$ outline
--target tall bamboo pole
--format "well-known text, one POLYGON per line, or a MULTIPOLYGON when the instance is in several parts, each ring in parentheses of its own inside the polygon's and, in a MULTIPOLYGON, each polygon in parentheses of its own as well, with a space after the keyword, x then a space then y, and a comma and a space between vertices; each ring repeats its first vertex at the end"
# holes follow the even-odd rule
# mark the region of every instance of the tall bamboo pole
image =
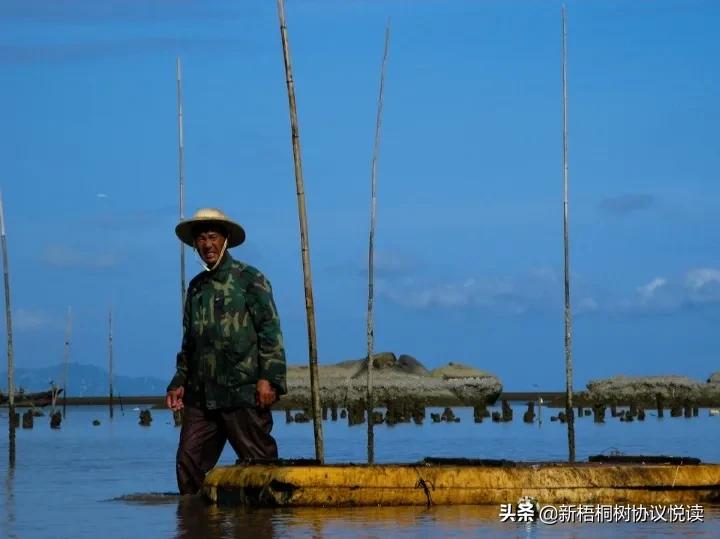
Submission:
POLYGON ((568 133, 567 90, 567 39, 566 6, 562 5, 562 80, 563 102, 563 218, 564 244, 564 295, 565 349, 566 384, 566 409, 568 436, 569 462, 575 462, 575 442, 573 396, 573 371, 572 348, 572 324, 570 294, 569 234, 568 217, 568 133))
POLYGON ((109 413, 111 420, 114 414, 113 397, 113 341, 112 318, 112 309, 109 310, 108 325, 109 332, 108 335, 108 351, 109 373, 109 413))
POLYGON ((72 317, 71 306, 68 309, 67 323, 64 346, 64 357, 63 362, 64 366, 63 379, 63 418, 66 418, 66 410, 68 390, 68 376, 69 364, 70 342, 72 327, 72 317))
POLYGON ((277 0, 278 13, 288 96, 291 128, 291 134, 300 229, 301 251, 304 280, 304 285, 309 347, 309 362, 315 449, 316 460, 324 462, 324 447, 319 389, 315 320, 311 273, 309 241, 305 202, 304 186, 299 131, 295 94, 287 32, 284 0, 277 0))
POLYGON ((15 414, 14 395, 15 391, 14 386, 13 332, 12 328, 11 305, 11 297, 9 277, 9 267, 3 203, 2 196, 0 192, 0 241, 2 249, 6 318, 7 342, 8 382, 9 433, 9 463, 11 468, 15 465, 16 455, 16 444, 14 414, 15 414))
POLYGON ((367 319, 367 392, 366 396, 367 406, 367 457, 369 465, 374 463, 374 434, 373 411, 374 407, 373 384, 373 365, 374 329, 373 307, 374 299, 374 242, 376 219, 377 182, 377 163, 379 153, 383 106, 385 73, 390 35, 390 25, 389 20, 386 27, 384 49, 381 67, 380 84, 377 105, 376 125, 371 170, 371 201, 368 264, 368 296, 367 319))
MULTIPOLYGON (((182 70, 180 58, 179 55, 176 59, 177 104, 178 130, 178 166, 179 188, 179 216, 180 220, 184 220, 184 185, 185 181, 184 174, 184 132, 182 70)), ((180 276, 181 318, 181 324, 184 314, 184 307, 186 290, 185 279, 185 246, 183 242, 179 240, 180 250, 180 276)))

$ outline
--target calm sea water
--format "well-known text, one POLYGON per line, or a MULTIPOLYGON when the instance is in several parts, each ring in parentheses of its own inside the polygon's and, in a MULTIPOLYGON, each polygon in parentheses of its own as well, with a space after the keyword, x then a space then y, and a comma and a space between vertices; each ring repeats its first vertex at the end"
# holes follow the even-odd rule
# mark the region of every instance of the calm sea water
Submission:
MULTIPOLYGON (((152 427, 138 426, 138 410, 116 408, 114 421, 110 421, 106 407, 70 407, 60 430, 50 430, 48 417, 36 418, 34 430, 17 430, 17 462, 14 470, 7 467, 7 409, 0 410, 0 538, 148 538, 379 537, 462 537, 473 536, 589 538, 642 537, 720 537, 720 506, 706 506, 704 523, 583 524, 549 525, 499 522, 499 507, 463 507, 251 510, 208 507, 196 500, 179 501, 179 497, 162 493, 175 493, 174 458, 179 433, 168 410, 154 410, 152 427), (100 419, 101 426, 92 426, 92 419, 100 419)), ((474 424, 471 409, 455 409, 462 422, 449 424, 378 426, 376 430, 377 462, 409 462, 428 456, 492 458, 519 460, 564 460, 567 456, 566 426, 550 421, 550 410, 543 409, 543 426, 524 424, 520 418, 525 406, 516 405, 514 422, 474 424)), ((720 417, 710 417, 705 408, 697 418, 658 418, 649 413, 645 422, 622 423, 608 416, 606 425, 595 425, 590 417, 578 419, 576 426, 578 460, 615 450, 630 454, 666 454, 698 457, 707 462, 720 462, 720 417)), ((362 462, 365 458, 366 426, 348 427, 346 421, 324 423, 327 462, 362 462)), ((313 457, 312 424, 284 424, 284 413, 275 413, 275 433, 282 458, 313 457)), ((219 463, 231 464, 236 458, 228 446, 219 463)))

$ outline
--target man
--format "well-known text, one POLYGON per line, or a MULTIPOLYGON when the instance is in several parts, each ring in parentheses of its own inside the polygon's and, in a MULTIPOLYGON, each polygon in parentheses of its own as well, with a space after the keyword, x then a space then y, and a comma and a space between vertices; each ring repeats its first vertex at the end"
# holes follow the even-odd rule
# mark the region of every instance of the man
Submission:
POLYGON ((270 433, 273 425, 270 407, 280 395, 286 393, 286 362, 279 320, 269 281, 256 269, 233 259, 226 250, 244 243, 245 235, 243 228, 217 209, 201 209, 191 218, 180 222, 175 229, 180 240, 196 249, 205 266, 205 271, 193 278, 189 284, 184 310, 182 347, 177 357, 176 373, 167 389, 166 403, 172 411, 183 410, 183 420, 176 462, 177 481, 181 494, 196 494, 200 489, 206 474, 217 462, 227 440, 240 458, 273 459, 278 455, 276 442, 270 433))

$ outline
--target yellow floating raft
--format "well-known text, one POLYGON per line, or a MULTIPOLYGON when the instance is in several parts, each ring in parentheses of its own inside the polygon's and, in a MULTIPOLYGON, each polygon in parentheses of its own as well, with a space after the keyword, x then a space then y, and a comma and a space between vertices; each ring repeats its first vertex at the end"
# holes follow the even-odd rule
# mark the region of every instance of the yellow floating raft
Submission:
POLYGON ((213 502, 226 505, 345 507, 352 506, 465 505, 515 503, 523 496, 533 497, 543 504, 591 503, 674 504, 691 504, 703 502, 720 502, 720 464, 572 463, 508 463, 497 465, 460 465, 423 462, 416 464, 359 465, 287 465, 257 464, 216 467, 206 477, 202 493, 213 502))

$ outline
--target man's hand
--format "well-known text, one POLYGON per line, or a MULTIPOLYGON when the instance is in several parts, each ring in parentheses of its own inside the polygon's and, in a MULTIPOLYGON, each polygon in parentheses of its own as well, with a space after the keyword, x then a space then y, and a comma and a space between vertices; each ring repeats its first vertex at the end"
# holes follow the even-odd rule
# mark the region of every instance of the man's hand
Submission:
POLYGON ((277 394, 270 384, 267 380, 261 379, 256 383, 256 403, 258 407, 263 408, 270 407, 277 399, 277 394))
POLYGON ((184 386, 181 386, 173 390, 168 390, 166 397, 166 406, 174 412, 183 409, 184 405, 182 400, 184 396, 184 386))

